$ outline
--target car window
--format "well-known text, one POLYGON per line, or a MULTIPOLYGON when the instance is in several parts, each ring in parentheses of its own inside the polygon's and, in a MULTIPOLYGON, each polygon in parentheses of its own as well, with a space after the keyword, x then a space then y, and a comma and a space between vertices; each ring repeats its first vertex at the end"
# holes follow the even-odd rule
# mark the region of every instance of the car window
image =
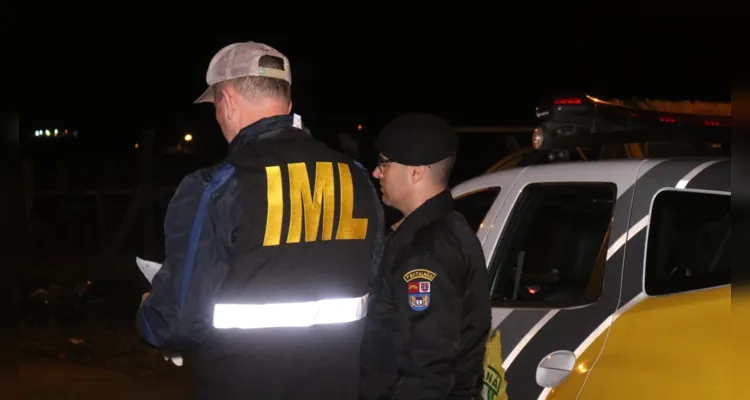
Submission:
POLYGON ((729 245, 731 230, 731 195, 681 190, 665 190, 656 195, 652 206, 646 254, 645 292, 650 295, 664 295, 714 287, 730 283, 729 252, 729 245))
POLYGON ((481 190, 470 192, 458 197, 454 201, 454 208, 463 215, 472 229, 476 232, 478 231, 485 218, 487 213, 493 204, 500 192, 500 187, 492 187, 481 190))
POLYGON ((589 304, 597 300, 601 295, 606 254, 616 197, 616 185, 609 183, 556 183, 552 184, 529 184, 521 193, 497 248, 491 264, 491 293, 494 307, 530 307, 561 308, 589 304))

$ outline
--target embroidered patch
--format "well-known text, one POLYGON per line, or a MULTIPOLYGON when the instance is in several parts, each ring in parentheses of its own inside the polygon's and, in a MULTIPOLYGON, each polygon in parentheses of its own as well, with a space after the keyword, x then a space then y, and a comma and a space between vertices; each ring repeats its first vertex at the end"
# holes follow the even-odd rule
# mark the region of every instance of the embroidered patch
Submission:
POLYGON ((436 275, 434 272, 424 269, 416 269, 408 272, 403 276, 404 279, 407 283, 408 301, 411 308, 416 311, 423 311, 427 309, 430 303, 431 281, 435 279, 436 275))
POLYGON ((409 305, 413 310, 418 311, 422 311, 428 308, 430 301, 430 293, 411 293, 408 295, 409 301, 409 305))
POLYGON ((435 273, 429 270, 423 269, 417 269, 407 272, 403 277, 407 283, 417 279, 423 279, 428 281, 432 281, 436 277, 435 273))

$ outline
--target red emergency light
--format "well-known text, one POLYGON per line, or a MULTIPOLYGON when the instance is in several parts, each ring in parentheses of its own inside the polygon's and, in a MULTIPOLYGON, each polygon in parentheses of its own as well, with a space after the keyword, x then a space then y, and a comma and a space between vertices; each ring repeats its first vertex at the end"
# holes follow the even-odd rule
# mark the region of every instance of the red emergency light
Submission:
POLYGON ((552 118, 559 121, 585 118, 586 114, 597 118, 624 117, 634 123, 638 121, 675 125, 701 125, 709 127, 718 127, 731 126, 730 117, 721 115, 704 115, 685 113, 660 111, 651 109, 638 108, 622 104, 600 100, 590 96, 572 94, 574 95, 560 95, 551 99, 552 109, 549 105, 537 107, 536 112, 537 117, 544 119, 552 118))
POLYGON ((556 105, 580 105, 584 102, 582 98, 558 98, 553 100, 553 104, 556 105))

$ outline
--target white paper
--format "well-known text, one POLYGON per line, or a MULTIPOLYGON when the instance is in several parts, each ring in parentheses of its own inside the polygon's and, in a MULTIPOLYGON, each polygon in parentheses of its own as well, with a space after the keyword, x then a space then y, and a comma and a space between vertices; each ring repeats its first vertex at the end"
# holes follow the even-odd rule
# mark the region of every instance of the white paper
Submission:
POLYGON ((148 281, 152 282, 153 278, 156 274, 161 268, 162 264, 155 262, 146 260, 136 257, 136 262, 139 268, 148 281))
MULTIPOLYGON (((136 256, 136 263, 138 267, 149 282, 151 282, 156 274, 161 268, 163 264, 152 261, 144 260, 136 256)), ((178 355, 171 357, 165 355, 164 358, 166 360, 171 360, 173 364, 179 367, 183 365, 183 361, 182 356, 178 355)))

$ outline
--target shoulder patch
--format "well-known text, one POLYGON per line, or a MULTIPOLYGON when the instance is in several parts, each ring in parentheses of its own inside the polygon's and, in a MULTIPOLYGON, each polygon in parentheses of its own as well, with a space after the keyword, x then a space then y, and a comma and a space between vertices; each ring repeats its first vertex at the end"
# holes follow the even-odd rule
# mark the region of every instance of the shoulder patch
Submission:
POLYGON ((424 311, 430 306, 431 286, 431 282, 437 276, 434 272, 424 269, 417 269, 407 272, 403 277, 407 284, 408 300, 409 306, 415 311, 424 311))
POLYGON ((435 273, 429 270, 425 269, 417 269, 407 272, 403 277, 407 283, 417 279, 423 279, 428 281, 432 281, 436 277, 435 273))
POLYGON ((430 302, 430 293, 411 293, 408 295, 409 301, 409 306, 415 311, 422 311, 426 310, 429 306, 430 302))

